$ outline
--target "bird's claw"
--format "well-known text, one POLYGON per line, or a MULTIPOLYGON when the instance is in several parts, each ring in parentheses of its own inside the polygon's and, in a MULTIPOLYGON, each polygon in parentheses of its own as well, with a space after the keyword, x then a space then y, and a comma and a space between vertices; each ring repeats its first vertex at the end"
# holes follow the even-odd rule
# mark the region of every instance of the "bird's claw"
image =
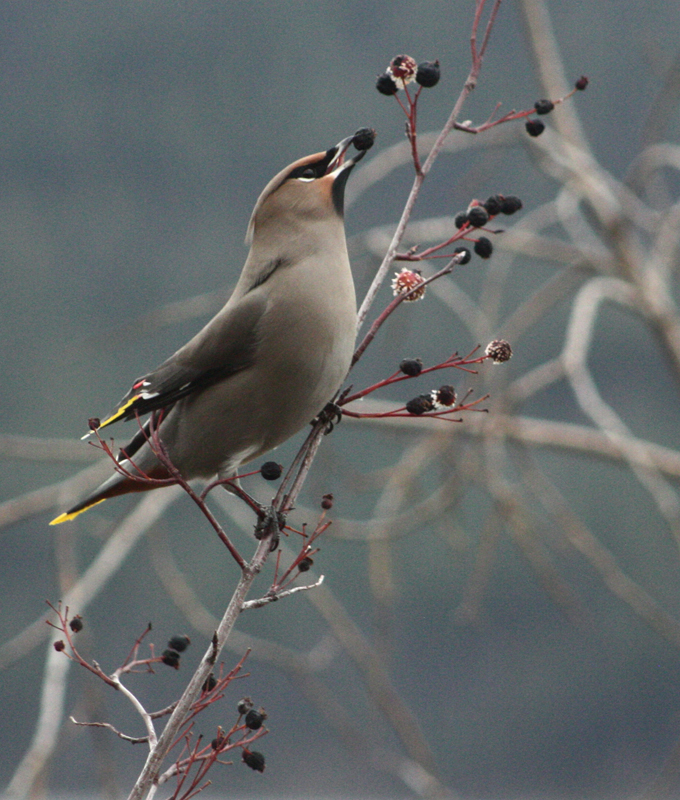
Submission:
POLYGON ((279 542, 279 532, 285 527, 286 521, 285 515, 277 510, 272 505, 266 508, 262 508, 261 512, 258 516, 258 521, 255 526, 254 536, 257 540, 261 540, 271 535, 270 552, 277 549, 279 542))
POLYGON ((328 435, 333 431, 336 424, 339 424, 342 419, 342 410, 340 406, 333 402, 329 402, 319 414, 317 420, 325 425, 324 435, 328 435))

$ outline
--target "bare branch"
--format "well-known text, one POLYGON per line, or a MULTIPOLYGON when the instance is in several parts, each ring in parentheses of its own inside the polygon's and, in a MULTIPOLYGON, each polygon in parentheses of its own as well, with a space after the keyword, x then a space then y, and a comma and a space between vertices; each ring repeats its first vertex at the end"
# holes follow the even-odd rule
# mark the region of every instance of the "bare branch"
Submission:
POLYGON ((75 725, 87 727, 98 727, 110 730, 123 740, 135 744, 145 743, 148 741, 148 737, 132 737, 116 729, 112 724, 104 722, 89 722, 76 720, 72 715, 68 719, 75 725))
POLYGON ((299 586, 279 592, 273 595, 267 595, 255 600, 246 601, 243 603, 242 610, 249 610, 262 607, 268 604, 293 595, 299 592, 308 591, 321 586, 324 580, 324 576, 322 575, 312 584, 299 586))

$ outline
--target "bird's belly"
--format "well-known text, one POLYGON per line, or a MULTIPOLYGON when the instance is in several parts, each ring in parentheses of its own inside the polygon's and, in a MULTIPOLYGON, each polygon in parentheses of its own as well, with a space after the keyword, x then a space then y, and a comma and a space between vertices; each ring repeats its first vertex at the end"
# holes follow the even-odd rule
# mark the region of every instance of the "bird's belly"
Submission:
POLYGON ((199 393, 181 400, 170 413, 177 420, 173 427, 172 441, 165 442, 172 461, 187 479, 231 473, 240 464, 254 459, 281 444, 309 423, 337 391, 349 367, 354 341, 326 329, 292 322, 283 339, 262 342, 261 357, 254 365, 199 393), (316 336, 314 346, 310 348, 308 337, 316 336))

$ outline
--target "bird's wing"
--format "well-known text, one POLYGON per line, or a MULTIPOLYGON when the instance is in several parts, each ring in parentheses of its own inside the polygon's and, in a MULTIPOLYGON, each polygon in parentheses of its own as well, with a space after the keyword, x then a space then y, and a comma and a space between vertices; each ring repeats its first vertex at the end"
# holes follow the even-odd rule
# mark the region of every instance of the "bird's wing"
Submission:
POLYGON ((181 398, 209 386, 249 367, 254 363, 258 340, 259 323, 266 309, 266 298, 262 293, 251 292, 234 305, 227 306, 219 313, 188 343, 153 371, 137 379, 111 415, 99 423, 98 428, 102 428, 122 419, 128 420, 155 410, 168 408, 181 398))

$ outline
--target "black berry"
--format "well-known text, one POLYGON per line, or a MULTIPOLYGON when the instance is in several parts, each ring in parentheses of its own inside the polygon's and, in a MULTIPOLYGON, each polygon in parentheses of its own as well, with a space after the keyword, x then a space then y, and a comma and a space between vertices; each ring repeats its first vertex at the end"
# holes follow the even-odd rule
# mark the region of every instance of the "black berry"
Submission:
POLYGON ((523 204, 519 197, 511 195, 503 198, 501 205, 501 213, 507 215, 511 215, 522 208, 523 204))
POLYGON ((430 88, 435 86, 440 80, 440 70, 439 61, 437 60, 433 62, 423 62, 418 65, 416 76, 416 82, 425 88, 430 88))
POLYGON ((69 627, 71 628, 72 632, 77 633, 83 629, 83 625, 82 618, 77 614, 69 623, 69 627))
POLYGON ((539 136, 544 131, 545 127, 544 123, 538 120, 534 120, 530 119, 525 123, 525 127, 527 132, 530 136, 535 137, 539 136))
POLYGON ((252 709, 245 715, 245 726, 252 730, 257 730, 261 728, 267 715, 263 712, 252 709))
POLYGON ((421 359, 417 358, 415 359, 404 359, 400 362, 399 367, 400 371, 406 375, 413 377, 419 375, 422 370, 423 366, 421 359))
POLYGON ((248 766, 255 771, 264 772, 265 766, 265 758, 263 754, 257 751, 250 751, 244 748, 242 756, 242 761, 248 766))
POLYGON ((434 409, 434 403, 431 396, 428 394, 423 394, 407 402, 406 409, 410 414, 417 415, 421 415, 434 409))
POLYGON ((468 223, 468 216, 467 212, 460 212, 455 216, 454 221, 455 226, 460 229, 468 223))
POLYGON ((467 214, 469 223, 474 227, 482 227, 489 221, 489 215, 486 209, 482 206, 475 206, 470 208, 467 214))
POLYGON ((250 697, 243 697, 237 704, 237 710, 240 715, 245 714, 252 709, 253 703, 250 697))
POLYGON ((545 99, 537 101, 534 105, 535 110, 538 115, 544 115, 550 113, 554 108, 554 104, 551 100, 545 99))
POLYGON ((177 635, 170 638, 168 642, 168 647, 180 653, 184 651, 190 645, 191 641, 189 637, 185 635, 177 635))
POLYGON ((179 669, 180 659, 180 654, 172 649, 167 649, 162 652, 161 659, 162 663, 175 669, 179 669))
POLYGON ((494 216, 501 212, 501 206, 504 199, 502 195, 495 195, 488 198, 484 203, 484 207, 487 211, 490 216, 494 216))
POLYGON ((376 84, 377 90, 381 93, 388 96, 396 94, 398 90, 397 85, 389 73, 384 73, 377 77, 376 84))
POLYGON ((486 259, 490 257, 493 251, 493 247, 491 241, 486 237, 480 237, 474 246, 474 250, 476 254, 482 258, 486 259))
POLYGON ((260 470, 261 476, 266 480, 270 481, 277 480, 281 475, 283 467, 272 460, 261 465, 260 470))
POLYGON ((227 738, 221 728, 218 728, 218 735, 212 740, 211 744, 212 750, 219 750, 226 742, 227 738))
POLYGON ((331 509, 333 506, 333 497, 332 493, 326 493, 322 498, 321 505, 322 509, 327 510, 331 509))
POLYGON ((359 151, 365 151, 371 148, 374 143, 376 135, 376 130, 369 128, 361 128, 355 132, 353 139, 354 147, 359 151))
POLYGON ((471 259, 471 255, 469 249, 464 247, 459 247, 454 250, 454 254, 462 254, 458 262, 459 265, 463 265, 468 263, 471 259))

